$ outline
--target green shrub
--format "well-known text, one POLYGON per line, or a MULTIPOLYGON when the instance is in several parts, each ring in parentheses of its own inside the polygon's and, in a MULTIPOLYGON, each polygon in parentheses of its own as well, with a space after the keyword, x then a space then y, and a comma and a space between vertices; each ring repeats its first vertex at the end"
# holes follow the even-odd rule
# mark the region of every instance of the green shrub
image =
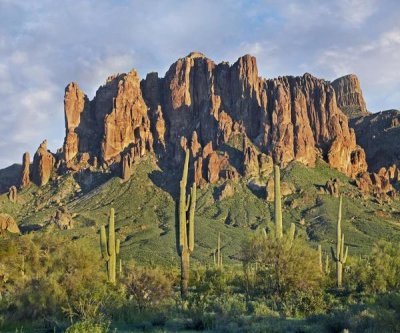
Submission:
POLYGON ((270 303, 273 310, 277 310, 285 314, 292 315, 316 313, 323 311, 325 307, 322 292, 324 278, 319 268, 317 252, 304 245, 301 240, 295 239, 291 242, 288 238, 277 239, 271 234, 257 235, 248 241, 243 245, 242 252, 244 263, 243 289, 246 293, 248 298, 255 299, 261 297, 270 303))
POLYGON ((400 289, 400 245, 398 244, 380 241, 374 245, 370 255, 368 258, 357 259, 349 269, 349 288, 370 293, 379 293, 396 290, 400 289))

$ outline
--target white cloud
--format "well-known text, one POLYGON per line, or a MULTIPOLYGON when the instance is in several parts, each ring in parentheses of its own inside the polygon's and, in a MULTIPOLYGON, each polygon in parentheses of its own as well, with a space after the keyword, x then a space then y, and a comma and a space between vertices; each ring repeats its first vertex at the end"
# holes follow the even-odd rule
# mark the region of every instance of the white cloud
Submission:
POLYGON ((358 25, 363 23, 372 15, 373 15, 376 10, 379 3, 375 0, 339 0, 338 5, 340 10, 339 12, 340 16, 344 18, 347 23, 358 25))

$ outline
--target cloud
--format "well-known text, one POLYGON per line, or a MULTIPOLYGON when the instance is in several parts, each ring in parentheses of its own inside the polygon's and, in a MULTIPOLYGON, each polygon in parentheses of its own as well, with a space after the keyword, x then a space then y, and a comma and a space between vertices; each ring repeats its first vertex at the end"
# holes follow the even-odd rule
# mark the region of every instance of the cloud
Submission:
POLYGON ((399 95, 400 69, 400 25, 397 15, 400 9, 400 3, 395 0, 339 0, 335 1, 305 0, 288 0, 284 2, 273 0, 191 0, 187 1, 123 0, 114 1, 98 0, 66 1, 59 2, 48 0, 35 1, 15 0, 0 0, 0 128, 0 168, 6 166, 12 161, 20 161, 23 151, 34 152, 41 141, 46 137, 53 151, 61 146, 64 134, 63 96, 65 86, 71 81, 76 81, 91 99, 99 85, 104 83, 107 76, 117 72, 128 72, 134 67, 143 78, 147 72, 158 71, 162 76, 174 61, 194 50, 201 51, 217 62, 225 60, 232 62, 247 52, 257 56, 260 75, 271 77, 288 74, 301 75, 306 71, 329 80, 350 72, 359 75, 369 109, 374 110, 400 107, 399 95))

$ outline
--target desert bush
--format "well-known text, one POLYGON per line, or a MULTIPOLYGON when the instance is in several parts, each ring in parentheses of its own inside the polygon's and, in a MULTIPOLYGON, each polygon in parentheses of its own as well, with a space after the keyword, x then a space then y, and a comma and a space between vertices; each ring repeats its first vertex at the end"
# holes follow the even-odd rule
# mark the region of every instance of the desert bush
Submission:
POLYGON ((32 321, 36 320, 48 323, 56 323, 69 320, 91 320, 104 311, 103 303, 99 301, 105 294, 105 275, 101 268, 100 255, 97 249, 81 245, 46 234, 40 237, 32 236, 24 236, 9 243, 1 249, 2 253, 15 253, 14 257, 0 255, 0 264, 10 277, 2 287, 4 297, 0 304, 8 304, 4 311, 9 321, 24 320, 32 321), (101 303, 95 305, 96 301, 101 303))
POLYGON ((348 277, 348 288, 369 293, 380 293, 390 291, 399 290, 400 286, 400 245, 398 244, 380 241, 374 245, 370 255, 366 258, 358 258, 349 268, 348 277))
POLYGON ((275 310, 279 310, 285 314, 306 314, 318 312, 323 310, 324 306, 322 290, 323 286, 323 276, 319 270, 317 253, 309 248, 300 240, 295 239, 292 241, 285 237, 281 239, 277 239, 271 234, 265 235, 257 235, 245 242, 242 249, 243 263, 244 263, 243 288, 250 299, 254 299, 261 296, 269 302, 275 310))
POLYGON ((126 269, 125 277, 122 279, 122 283, 125 289, 126 295, 135 307, 140 311, 147 309, 156 307, 167 300, 172 296, 172 284, 171 279, 164 274, 162 270, 155 268, 138 267, 132 264, 126 269))

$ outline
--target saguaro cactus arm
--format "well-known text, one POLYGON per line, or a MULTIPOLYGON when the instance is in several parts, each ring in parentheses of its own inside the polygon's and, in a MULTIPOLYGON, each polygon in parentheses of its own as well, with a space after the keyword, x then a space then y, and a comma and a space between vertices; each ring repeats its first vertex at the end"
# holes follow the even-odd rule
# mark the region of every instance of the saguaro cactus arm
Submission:
POLYGON ((194 220, 195 216, 196 198, 196 185, 197 184, 193 183, 191 191, 191 202, 189 210, 189 248, 190 252, 193 252, 194 248, 194 220))
POLYGON ((100 231, 100 244, 102 256, 105 261, 108 261, 109 259, 108 248, 107 244, 106 231, 105 226, 101 226, 100 231))

